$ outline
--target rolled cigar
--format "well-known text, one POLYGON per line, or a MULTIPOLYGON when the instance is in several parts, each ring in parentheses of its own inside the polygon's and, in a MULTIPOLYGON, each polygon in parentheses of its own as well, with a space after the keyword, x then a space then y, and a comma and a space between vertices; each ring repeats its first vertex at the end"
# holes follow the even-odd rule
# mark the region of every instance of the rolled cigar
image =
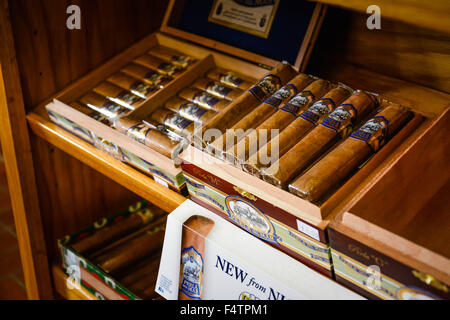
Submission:
POLYGON ((181 67, 170 63, 165 62, 162 60, 148 54, 145 54, 135 59, 134 62, 142 65, 146 67, 151 69, 156 70, 161 73, 169 76, 173 76, 174 75, 182 72, 184 70, 181 67))
POLYGON ((180 140, 144 123, 127 117, 123 117, 115 121, 115 128, 122 133, 135 140, 168 157, 172 159, 176 158, 182 149, 183 145, 180 140))
POLYGON ((240 141, 240 138, 244 138, 244 134, 240 135, 236 135, 236 130, 240 130, 245 131, 256 127, 278 110, 279 105, 286 103, 301 90, 305 88, 308 84, 312 82, 313 78, 305 74, 300 74, 295 77, 286 85, 274 93, 274 94, 253 110, 231 128, 233 130, 227 130, 224 136, 215 140, 213 143, 208 146, 216 155, 220 155, 225 149, 227 144, 231 146, 240 141))
POLYGON ((329 153, 305 173, 289 185, 289 191, 299 196, 312 202, 317 201, 342 182, 374 153, 376 153, 385 143, 389 139, 403 126, 411 119, 413 113, 400 106, 389 105, 374 117, 368 121, 358 130, 337 147, 329 153))
POLYGON ((135 110, 135 106, 143 102, 144 100, 128 91, 121 88, 111 83, 105 81, 95 87, 93 91, 105 97, 111 101, 124 107, 131 110, 135 110))
POLYGON ((98 230, 91 235, 73 244, 71 247, 81 254, 89 254, 94 251, 103 246, 113 242, 119 238, 136 230, 154 221, 166 213, 158 207, 154 206, 150 208, 144 208, 131 214, 118 222, 98 230))
POLYGON ((342 87, 338 87, 333 89, 326 94, 318 101, 312 105, 309 109, 302 113, 279 134, 278 139, 273 139, 261 148, 246 161, 242 166, 245 171, 257 176, 259 176, 259 171, 263 168, 270 166, 270 162, 276 157, 281 157, 305 135, 327 116, 348 97, 352 93, 349 89, 342 87), (277 155, 272 154, 272 142, 274 147, 274 151, 277 150, 277 155))
POLYGON ((148 51, 149 54, 153 56, 163 60, 177 66, 179 66, 185 69, 187 68, 196 61, 194 58, 184 54, 174 49, 162 46, 156 46, 148 51))
POLYGON ((156 271, 157 274, 160 262, 161 251, 159 251, 137 264, 137 265, 126 270, 122 276, 116 276, 121 284, 131 289, 131 287, 145 277, 152 274, 156 271))
POLYGON ((163 225, 158 227, 155 227, 133 238, 117 247, 113 248, 100 256, 97 257, 94 262, 106 272, 112 274, 116 273, 124 269, 150 255, 155 251, 161 248, 164 238, 164 229, 163 225))
POLYGON ((156 110, 151 114, 151 119, 164 125, 170 128, 177 133, 183 136, 187 137, 191 137, 194 133, 195 123, 172 111, 162 108, 160 108, 156 110))
POLYGON ((271 96, 285 84, 296 75, 296 71, 288 64, 282 63, 274 68, 271 74, 267 75, 255 85, 241 95, 237 99, 233 101, 221 112, 216 116, 205 126, 200 130, 196 132, 194 138, 197 146, 201 147, 205 147, 207 143, 211 143, 219 136, 208 134, 204 136, 205 132, 210 129, 214 129, 215 133, 220 132, 224 133, 225 129, 230 128, 251 111, 271 96))
POLYGON ((198 89, 192 88, 186 88, 180 91, 178 95, 182 98, 191 102, 195 103, 204 108, 209 110, 213 110, 219 112, 223 110, 230 102, 227 100, 218 98, 204 91, 198 89))
POLYGON ((176 112, 186 119, 202 124, 208 123, 216 114, 216 112, 212 110, 208 110, 199 106, 196 104, 180 98, 178 97, 174 97, 165 102, 165 107, 169 110, 176 112))
POLYGON ((230 101, 234 100, 239 97, 243 92, 237 89, 232 89, 224 85, 217 81, 212 80, 207 78, 200 78, 194 82, 193 87, 198 89, 203 90, 210 94, 222 99, 226 99, 230 101))
POLYGON ((314 161, 338 141, 348 136, 354 125, 362 119, 372 110, 377 106, 377 101, 372 95, 361 91, 358 92, 349 97, 346 101, 337 108, 315 128, 311 131, 301 140, 278 160, 268 168, 261 170, 262 177, 265 181, 281 188, 285 188, 290 180, 294 178, 309 166, 314 161))
POLYGON ((150 293, 155 291, 155 285, 157 280, 158 272, 159 260, 157 266, 153 271, 153 272, 148 274, 137 282, 129 286, 128 289, 139 296, 141 296, 143 292, 147 292, 144 294, 146 297, 150 293), (150 289, 152 291, 146 291, 150 289))
POLYGON ((252 87, 253 83, 249 81, 244 80, 243 77, 236 74, 230 71, 228 71, 221 69, 214 69, 207 74, 207 77, 213 80, 219 81, 221 83, 227 86, 243 90, 246 90, 252 87))
POLYGON ((329 91, 332 87, 332 84, 328 81, 320 79, 313 82, 305 88, 302 92, 298 94, 266 120, 247 136, 235 145, 230 147, 227 151, 226 158, 231 159, 233 163, 238 163, 242 164, 260 148, 273 138, 277 134, 271 129, 278 129, 279 132, 286 128, 299 114, 314 103, 319 98, 329 91), (266 134, 265 140, 260 139, 262 133, 266 134))
POLYGON ((107 81, 112 83, 124 89, 129 91, 139 97, 143 99, 148 99, 152 93, 153 93, 158 89, 155 85, 151 85, 148 83, 144 82, 122 72, 118 72, 109 77, 107 81))
POLYGON ((102 96, 91 91, 79 99, 80 102, 88 107, 93 110, 103 115, 108 118, 111 123, 116 119, 127 114, 129 110, 120 105, 113 102, 102 96))
POLYGON ((147 68, 139 64, 131 63, 122 69, 121 72, 141 80, 151 85, 156 86, 162 88, 173 79, 169 76, 147 68))
POLYGON ((183 224, 181 250, 181 257, 179 293, 178 300, 201 300, 203 288, 203 268, 205 248, 205 242, 206 238, 214 226, 214 221, 202 216, 195 215, 191 217, 183 224))

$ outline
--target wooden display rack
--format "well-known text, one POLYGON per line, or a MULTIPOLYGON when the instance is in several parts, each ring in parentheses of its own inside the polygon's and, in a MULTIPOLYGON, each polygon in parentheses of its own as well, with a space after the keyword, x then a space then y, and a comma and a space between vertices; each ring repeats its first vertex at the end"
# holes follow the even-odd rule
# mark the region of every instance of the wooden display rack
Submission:
MULTIPOLYGON (((128 0, 109 2, 80 1, 84 7, 81 30, 66 29, 66 1, 49 0, 44 3, 25 0, 0 0, 0 133, 28 297, 32 299, 52 299, 60 295, 68 299, 93 299, 89 294, 65 290, 65 277, 58 265, 53 264, 57 260, 56 239, 82 227, 142 197, 170 212, 186 199, 182 196, 161 186, 145 175, 113 158, 53 124, 43 110, 35 107, 49 103, 53 96, 90 71, 153 32, 160 27, 168 1, 128 0)), ((307 72, 332 80, 337 79, 363 89, 376 69, 381 93, 406 106, 417 105, 425 107, 422 112, 432 114, 433 106, 424 101, 410 101, 395 96, 396 77, 416 83, 417 88, 425 93, 432 89, 438 100, 439 91, 450 92, 448 65, 437 66, 435 62, 449 59, 449 38, 450 22, 442 17, 442 13, 450 11, 450 4, 444 0, 435 1, 431 4, 417 1, 399 4, 386 0, 376 3, 382 8, 386 8, 386 21, 382 15, 382 30, 367 30, 365 10, 372 1, 317 0, 321 2, 359 11, 349 11, 330 7, 307 72), (396 64, 393 59, 382 59, 387 55, 402 57, 396 64), (405 40, 406 30, 411 36, 405 40)))

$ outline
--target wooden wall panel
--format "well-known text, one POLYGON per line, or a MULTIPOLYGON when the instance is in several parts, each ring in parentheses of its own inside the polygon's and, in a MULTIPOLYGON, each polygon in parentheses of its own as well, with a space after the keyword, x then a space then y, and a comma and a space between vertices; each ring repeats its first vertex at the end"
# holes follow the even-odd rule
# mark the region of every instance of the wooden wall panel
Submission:
POLYGON ((12 23, 25 103, 27 111, 66 86, 72 81, 79 78, 97 66, 145 36, 157 30, 161 24, 168 0, 149 1, 145 0, 15 0, 10 1, 12 23), (68 6, 73 4, 78 5, 81 10, 81 30, 69 30, 66 26, 66 21, 69 16, 66 12, 68 6))
POLYGON ((334 65, 351 64, 383 74, 446 92, 450 92, 450 33, 432 31, 400 22, 382 18, 380 30, 370 30, 365 26, 368 15, 355 12, 345 11, 338 8, 329 8, 327 15, 311 58, 308 70, 313 73, 321 73, 325 77, 328 69, 332 69, 334 65))
POLYGON ((139 197, 86 165, 41 139, 34 137, 32 143, 35 157, 36 175, 39 197, 43 200, 40 204, 45 238, 47 246, 47 253, 50 261, 55 261, 57 245, 56 240, 64 236, 87 226, 101 218, 115 213, 126 208, 132 203, 139 200, 139 197))

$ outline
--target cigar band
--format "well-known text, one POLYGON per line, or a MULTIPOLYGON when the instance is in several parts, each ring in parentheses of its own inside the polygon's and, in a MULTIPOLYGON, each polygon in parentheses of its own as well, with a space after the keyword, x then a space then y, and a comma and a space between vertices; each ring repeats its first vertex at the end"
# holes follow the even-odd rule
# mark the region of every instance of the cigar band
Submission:
POLYGON ((212 81, 208 83, 205 88, 205 91, 215 94, 219 95, 223 98, 224 98, 233 90, 221 84, 214 81, 212 81))
POLYGON ((201 300, 201 284, 203 268, 203 258, 201 254, 196 250, 194 246, 192 246, 183 249, 181 255, 181 260, 182 276, 180 288, 180 292, 184 294, 193 299, 201 300))
POLYGON ((179 69, 180 68, 175 65, 168 63, 161 63, 157 68, 157 70, 159 70, 163 72, 169 74, 167 75, 171 75, 173 74, 179 70, 179 69))
POLYGON ((198 103, 198 104, 207 108, 211 108, 215 105, 220 101, 219 99, 205 92, 200 91, 200 92, 195 93, 192 99, 193 102, 198 103))
POLYGON ((92 109, 96 111, 96 113, 100 113, 109 119, 113 119, 116 118, 125 112, 125 108, 119 105, 112 102, 108 101, 99 108, 94 105, 88 103, 87 106, 92 109))
POLYGON ((330 98, 323 98, 312 105, 309 109, 302 113, 299 117, 309 122, 315 126, 316 126, 321 117, 330 113, 335 109, 335 105, 334 101, 330 98))
POLYGON ((131 106, 135 104, 140 101, 141 101, 141 98, 127 91, 124 91, 120 93, 115 99, 117 99, 131 106))
POLYGON ((187 68, 193 61, 193 59, 191 57, 187 56, 172 56, 171 59, 172 63, 178 65, 179 65, 184 68, 187 68))
POLYGON ((256 99, 262 102, 275 93, 281 86, 281 79, 277 76, 272 74, 268 74, 270 75, 265 76, 260 82, 248 90, 256 99))
POLYGON ((229 85, 233 87, 239 87, 243 80, 236 76, 230 73, 226 74, 220 74, 219 77, 219 82, 221 82, 227 85, 229 85))
POLYGON ((296 117, 300 110, 311 102, 315 100, 315 96, 314 95, 311 91, 307 90, 305 90, 300 93, 293 98, 286 104, 279 110, 281 110, 292 114, 296 117))
POLYGON ((276 108, 282 103, 282 101, 287 99, 297 94, 298 93, 298 89, 292 84, 287 84, 277 91, 270 97, 266 100, 265 101, 264 103, 272 106, 276 108))
POLYGON ((350 137, 351 138, 365 142, 372 150, 373 152, 377 152, 384 144, 389 133, 389 121, 385 117, 381 116, 376 116, 366 122, 360 129, 353 133, 350 137))
POLYGON ((152 213, 150 209, 146 208, 145 208, 135 213, 143 220, 141 221, 145 224, 149 223, 153 221, 155 217, 153 213, 152 213))
POLYGON ((163 123, 169 127, 173 128, 174 130, 178 130, 181 132, 193 122, 191 121, 186 119, 175 113, 170 113, 164 118, 163 123))
POLYGON ((147 98, 147 95, 156 89, 155 86, 145 83, 141 81, 137 81, 131 86, 130 91, 133 93, 140 96, 145 99, 147 98))
POLYGON ((357 111, 352 104, 343 104, 333 111, 328 117, 323 120, 320 124, 321 125, 334 131, 338 134, 340 134, 342 138, 346 137, 350 133, 353 126, 353 123, 357 116, 357 111))
POLYGON ((164 82, 170 79, 167 75, 162 74, 152 71, 148 73, 147 73, 144 78, 145 79, 153 83, 154 85, 158 85, 159 83, 164 82))
POLYGON ((143 123, 139 123, 131 127, 126 130, 125 135, 131 138, 136 141, 141 142, 139 143, 145 144, 146 139, 148 134, 152 129, 147 126, 143 123))
POLYGON ((207 109, 201 108, 196 104, 189 102, 183 104, 179 107, 178 111, 181 115, 185 114, 190 117, 191 117, 196 120, 198 120, 208 111, 206 110, 207 109))

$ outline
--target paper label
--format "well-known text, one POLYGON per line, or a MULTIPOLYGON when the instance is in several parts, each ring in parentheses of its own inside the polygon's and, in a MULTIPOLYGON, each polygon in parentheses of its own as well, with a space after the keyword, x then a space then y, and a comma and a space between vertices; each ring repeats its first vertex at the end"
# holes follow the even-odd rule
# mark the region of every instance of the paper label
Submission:
POLYGON ((318 241, 320 241, 320 236, 318 230, 301 221, 297 219, 296 221, 297 223, 297 227, 299 231, 304 233, 305 234, 318 241))

